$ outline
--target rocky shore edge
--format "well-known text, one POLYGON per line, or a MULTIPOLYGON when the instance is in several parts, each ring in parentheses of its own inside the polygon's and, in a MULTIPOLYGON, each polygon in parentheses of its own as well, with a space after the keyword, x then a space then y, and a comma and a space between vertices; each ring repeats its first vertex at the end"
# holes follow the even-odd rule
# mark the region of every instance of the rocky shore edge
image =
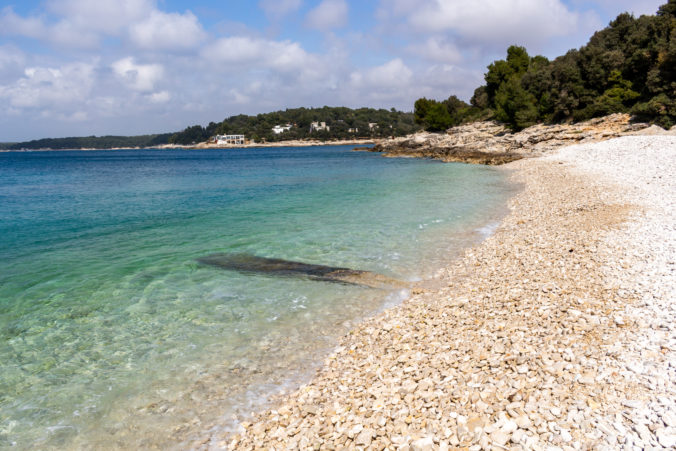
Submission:
POLYGON ((644 123, 632 123, 630 115, 620 113, 579 123, 550 125, 538 124, 516 133, 512 132, 502 124, 492 121, 477 122, 451 128, 443 133, 418 133, 404 137, 380 141, 371 148, 365 149, 355 149, 382 153, 390 157, 409 157, 437 159, 447 162, 459 162, 488 165, 500 165, 524 158, 541 155, 563 146, 601 141, 617 137, 636 134, 667 134, 676 135, 676 126, 669 131, 644 123))
POLYGON ((439 273, 442 288, 429 291, 419 288, 407 302, 370 319, 346 336, 313 380, 241 426, 240 432, 232 437, 214 433, 192 446, 197 449, 380 449, 417 450, 450 449, 620 449, 671 448, 676 446, 676 324, 675 288, 676 222, 676 137, 637 136, 568 147, 542 158, 520 160, 504 166, 524 188, 511 202, 511 213, 492 236, 439 273))

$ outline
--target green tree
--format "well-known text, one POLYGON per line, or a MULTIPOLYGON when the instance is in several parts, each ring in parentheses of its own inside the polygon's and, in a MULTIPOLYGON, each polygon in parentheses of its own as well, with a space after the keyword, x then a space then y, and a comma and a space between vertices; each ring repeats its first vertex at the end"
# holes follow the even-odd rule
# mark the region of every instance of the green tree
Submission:
POLYGON ((436 102, 430 106, 424 121, 427 125, 427 130, 432 131, 442 131, 448 129, 452 123, 452 118, 448 111, 447 107, 442 103, 436 102))
POLYGON ((631 111, 638 120, 647 121, 651 121, 667 129, 676 125, 676 101, 665 94, 659 94, 648 101, 636 104, 631 111))
POLYGON ((520 130, 536 123, 538 119, 538 113, 535 97, 521 86, 519 77, 514 76, 506 82, 502 84, 496 94, 495 102, 496 106, 495 116, 497 120, 507 123, 514 130, 520 130))
POLYGON ((417 100, 414 105, 414 115, 415 123, 421 125, 426 126, 426 118, 431 107, 435 102, 424 97, 417 100))

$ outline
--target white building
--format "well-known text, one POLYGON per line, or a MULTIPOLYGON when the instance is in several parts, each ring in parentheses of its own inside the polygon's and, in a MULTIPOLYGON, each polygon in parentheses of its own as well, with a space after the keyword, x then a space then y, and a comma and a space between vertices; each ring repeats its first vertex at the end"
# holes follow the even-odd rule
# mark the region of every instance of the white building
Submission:
POLYGON ((245 145, 245 135, 216 135, 216 143, 220 145, 225 145, 223 144, 232 145, 245 145))
POLYGON ((323 130, 330 131, 330 126, 326 126, 326 122, 312 122, 310 131, 321 131, 323 130))
POLYGON ((283 126, 281 125, 277 125, 272 128, 273 133, 278 134, 282 133, 291 129, 292 127, 292 125, 291 124, 287 124, 283 126))
POLYGON ((369 123, 368 126, 369 124, 369 129, 371 130, 379 128, 378 124, 376 123, 369 123))

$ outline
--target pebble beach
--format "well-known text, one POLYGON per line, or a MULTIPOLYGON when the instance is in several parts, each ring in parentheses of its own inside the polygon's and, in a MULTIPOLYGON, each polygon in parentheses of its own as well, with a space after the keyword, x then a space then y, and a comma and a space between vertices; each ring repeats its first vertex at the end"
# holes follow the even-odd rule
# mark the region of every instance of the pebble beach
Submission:
POLYGON ((546 449, 553 450, 674 448, 676 440, 676 282, 676 136, 626 136, 605 141, 564 147, 537 158, 527 158, 502 166, 523 189, 510 202, 511 211, 493 235, 439 272, 432 285, 420 285, 407 301, 368 320, 346 335, 311 381, 294 392, 273 401, 272 408, 244 421, 236 435, 213 434, 193 446, 198 449, 353 449, 431 450, 436 449, 546 449))

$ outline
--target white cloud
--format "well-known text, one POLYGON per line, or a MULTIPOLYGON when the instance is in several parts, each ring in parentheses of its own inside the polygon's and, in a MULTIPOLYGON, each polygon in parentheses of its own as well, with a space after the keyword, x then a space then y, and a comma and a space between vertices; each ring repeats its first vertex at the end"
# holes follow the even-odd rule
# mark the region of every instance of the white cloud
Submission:
POLYGON ((252 67, 269 68, 284 72, 299 72, 308 70, 316 62, 314 57, 305 51, 298 43, 289 41, 275 41, 258 38, 237 36, 219 39, 203 51, 203 55, 208 61, 229 65, 225 68, 236 71, 252 67))
POLYGON ((26 62, 26 57, 24 53, 16 47, 11 45, 0 45, 0 82, 6 78, 10 79, 17 76, 20 76, 23 72, 26 62))
POLYGON ((361 71, 355 71, 350 76, 350 81, 352 85, 358 88, 381 89, 385 89, 400 88, 409 85, 413 75, 413 73, 401 59, 397 58, 382 65, 374 67, 361 71))
POLYGON ((585 7, 589 7, 595 4, 599 5, 605 11, 615 16, 623 12, 628 12, 633 14, 637 17, 644 14, 649 15, 655 14, 660 6, 666 2, 666 0, 597 0, 593 1, 585 0, 586 1, 576 0, 574 4, 580 4, 585 7))
POLYGON ((0 33, 10 35, 17 35, 45 41, 52 45, 63 46, 75 48, 93 48, 99 44, 101 33, 116 31, 124 24, 119 21, 123 19, 119 13, 110 17, 108 22, 92 14, 94 5, 105 6, 108 2, 84 2, 84 8, 71 16, 69 9, 75 9, 76 0, 52 2, 51 6, 57 8, 62 19, 50 23, 44 15, 23 17, 18 15, 9 7, 4 8, 0 14, 0 33), (97 25, 105 21, 103 26, 97 25))
POLYGON ((535 44, 555 36, 568 35, 576 29, 579 21, 579 14, 569 10, 560 0, 477 0, 470 2, 463 0, 395 0, 393 5, 388 1, 381 0, 378 17, 385 21, 396 17, 405 20, 407 24, 419 33, 444 33, 466 43, 484 45, 506 46, 513 43, 522 44, 535 44))
POLYGON ((267 16, 276 20, 280 19, 283 16, 300 8, 303 0, 259 0, 259 6, 267 16))
POLYGON ((50 0, 47 4, 50 11, 64 18, 76 28, 84 30, 94 30, 111 35, 118 34, 131 23, 140 21, 149 16, 155 8, 155 0, 50 0))
POLYGON ((168 102, 171 98, 171 94, 167 91, 166 90, 164 91, 156 92, 151 94, 148 98, 149 98, 150 102, 159 104, 168 102))
POLYGON ((462 60, 461 52, 455 44, 442 38, 434 37, 430 37, 425 42, 409 46, 408 50, 415 55, 434 62, 449 63, 456 63, 462 60))
POLYGON ((0 33, 19 35, 42 40, 52 44, 75 48, 91 48, 99 46, 102 37, 106 35, 120 37, 128 33, 132 42, 143 49, 172 50, 187 50, 195 47, 206 38, 206 34, 196 16, 189 11, 183 14, 163 12, 155 8, 155 0, 48 0, 47 9, 53 15, 46 15, 22 17, 16 14, 8 7, 0 11, 0 33))
POLYGON ((23 77, 8 85, 0 86, 0 98, 6 99, 12 107, 23 109, 39 108, 48 111, 53 108, 58 109, 70 108, 86 100, 90 95, 94 82, 94 66, 86 63, 74 63, 55 68, 43 67, 32 67, 25 69, 23 77))
POLYGON ((46 27, 43 39, 51 43, 71 48, 94 48, 98 46, 100 41, 100 36, 96 31, 84 30, 77 27, 70 22, 63 20, 50 27, 46 27))
POLYGON ((89 114, 84 111, 76 111, 71 113, 59 113, 55 115, 57 119, 68 122, 86 122, 89 118, 89 114))
POLYGON ((238 90, 233 88, 229 92, 232 97, 232 101, 236 104, 245 105, 250 103, 252 98, 238 90))
POLYGON ((24 18, 14 13, 13 9, 9 6, 2 9, 0 13, 0 33, 8 35, 16 35, 34 38, 38 38, 44 36, 44 28, 45 26, 42 19, 37 17, 32 17, 24 18))
POLYGON ((420 87, 420 92, 417 97, 427 96, 431 98, 442 99, 446 98, 453 94, 468 101, 477 87, 484 83, 482 70, 472 70, 467 68, 449 64, 435 64, 424 69, 417 74, 416 85, 420 87))
POLYGON ((124 83, 128 87, 133 90, 145 92, 153 90, 156 83, 162 79, 164 71, 163 66, 156 64, 136 64, 133 57, 128 57, 114 62, 111 66, 114 72, 124 83))
POLYGON ((309 27, 323 31, 327 31, 331 29, 344 27, 347 23, 348 19, 348 5, 345 0, 323 0, 320 4, 308 13, 306 19, 306 23, 309 27))
POLYGON ((184 14, 170 13, 166 13, 159 11, 152 11, 149 17, 139 23, 133 24, 130 28, 130 35, 132 42, 143 48, 157 50, 161 49, 166 50, 176 49, 185 50, 193 48, 205 39, 206 35, 196 16, 189 11, 184 14))

